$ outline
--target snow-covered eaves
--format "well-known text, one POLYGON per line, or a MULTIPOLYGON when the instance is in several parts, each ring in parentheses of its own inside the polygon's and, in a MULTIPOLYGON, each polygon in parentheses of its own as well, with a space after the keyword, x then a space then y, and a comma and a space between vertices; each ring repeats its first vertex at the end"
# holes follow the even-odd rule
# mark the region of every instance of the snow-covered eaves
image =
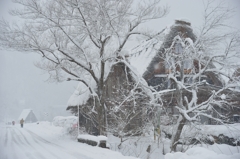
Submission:
POLYGON ((85 104, 86 104, 90 97, 97 95, 95 91, 97 87, 95 80, 91 77, 87 76, 86 75, 84 80, 82 80, 86 83, 80 82, 79 83, 77 87, 73 93, 70 97, 67 103, 67 111, 69 107, 76 106, 81 106, 85 104))
POLYGON ((74 92, 69 99, 67 103, 67 106, 78 106, 86 104, 86 103, 90 97, 91 96, 91 92, 90 91, 88 87, 87 89, 87 86, 80 82, 78 85, 78 86, 74 92))

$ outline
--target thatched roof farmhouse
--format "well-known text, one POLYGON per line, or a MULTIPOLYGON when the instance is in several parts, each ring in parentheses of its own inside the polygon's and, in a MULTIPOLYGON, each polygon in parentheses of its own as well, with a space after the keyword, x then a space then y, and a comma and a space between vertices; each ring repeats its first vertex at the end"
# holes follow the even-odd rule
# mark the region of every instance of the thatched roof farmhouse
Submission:
MULTIPOLYGON (((149 90, 143 90, 146 88, 141 84, 137 84, 139 79, 137 72, 133 72, 129 67, 128 63, 120 62, 113 65, 105 82, 104 95, 106 97, 105 101, 108 108, 109 112, 106 112, 108 118, 106 118, 109 131, 117 134, 121 132, 123 136, 135 134, 141 133, 139 129, 141 129, 145 122, 143 117, 145 114, 143 113, 149 103, 151 97, 146 92, 149 90), (121 110, 128 110, 128 114, 126 114, 121 111, 115 110, 119 105, 121 110), (135 92, 137 95, 131 94, 135 92), (127 134, 128 131, 132 134, 127 134)), ((81 93, 78 92, 73 94, 69 100, 67 109, 76 114, 79 105, 80 117, 80 126, 85 128, 89 134, 98 135, 97 128, 97 121, 93 120, 94 117, 88 115, 91 111, 93 104, 94 106, 94 101, 93 97, 89 91, 81 84, 78 89, 81 93)), ((144 80, 140 83, 145 83, 146 86, 148 84, 144 80)), ((93 115, 94 113, 90 114, 93 115)))
MULTIPOLYGON (((143 74, 143 78, 147 81, 148 85, 154 87, 156 91, 165 92, 161 96, 163 100, 163 104, 165 108, 168 113, 177 115, 178 111, 174 107, 176 104, 176 95, 175 86, 169 82, 168 75, 169 71, 166 67, 166 54, 169 53, 169 49, 172 45, 175 37, 179 36, 183 39, 190 39, 193 43, 196 41, 196 37, 191 26, 191 23, 186 20, 176 20, 174 24, 170 28, 166 34, 162 42, 159 42, 161 46, 158 49, 152 50, 151 55, 149 56, 149 50, 145 51, 145 52, 141 50, 140 54, 147 54, 147 56, 145 57, 151 57, 151 60, 148 59, 148 64, 143 74), (166 90, 168 90, 166 94, 166 90)), ((222 88, 225 84, 223 80, 220 75, 216 74, 213 72, 207 72, 201 76, 200 81, 206 81, 199 85, 198 86, 198 102, 204 101, 211 95, 212 91, 217 91, 222 88)), ((240 93, 233 92, 229 89, 223 92, 224 97, 226 95, 228 99, 227 100, 231 105, 227 108, 232 108, 240 105, 240 101, 237 97, 240 93)), ((192 68, 183 71, 185 75, 184 75, 187 79, 191 78, 193 69, 197 74, 199 70, 199 63, 197 58, 193 62, 192 68)), ((204 123, 210 123, 214 124, 214 122, 206 118, 202 118, 201 121, 204 123)), ((191 96, 188 91, 183 91, 183 96, 187 96, 191 98, 191 96)), ((210 63, 208 67, 211 68, 216 68, 213 63, 210 63)), ((220 112, 227 114, 229 110, 221 110, 220 112)), ((151 38, 153 45, 156 45, 156 42, 153 41, 155 40, 151 38)), ((175 69, 179 69, 177 65, 175 69)), ((173 53, 176 50, 172 49, 173 53)))
MULTIPOLYGON (((128 123, 122 127, 122 133, 132 131, 138 132, 137 128, 143 127, 145 121, 142 112, 148 112, 144 109, 148 107, 151 98, 145 89, 142 81, 135 91, 140 92, 137 96, 129 96, 133 87, 137 85, 139 79, 146 81, 146 85, 152 86, 156 91, 160 92, 168 89, 167 93, 162 94, 163 104, 167 111, 173 114, 178 114, 177 110, 173 109, 176 104, 176 93, 174 85, 169 85, 169 81, 167 77, 169 72, 166 67, 165 61, 167 52, 172 45, 177 36, 181 37, 183 39, 188 39, 188 41, 193 43, 196 41, 196 37, 191 26, 190 22, 181 19, 175 21, 175 24, 170 27, 169 30, 164 32, 165 34, 164 39, 151 38, 132 50, 130 54, 129 61, 138 71, 133 73, 134 69, 130 69, 131 66, 123 62, 119 62, 111 66, 111 69, 104 85, 104 95, 106 98, 106 105, 111 112, 106 112, 107 116, 106 121, 110 129, 113 128, 113 131, 120 131, 119 124, 116 120, 116 116, 120 117, 125 120, 121 123, 128 123), (138 112, 138 115, 130 114, 126 117, 118 111, 112 111, 119 105, 130 112, 138 112), (143 79, 139 78, 141 75, 143 79), (139 76, 137 72, 141 74, 139 76)), ((68 104, 67 110, 69 110, 76 115, 79 107, 79 118, 80 126, 85 127, 87 132, 91 134, 98 135, 97 128, 97 119, 93 119, 89 116, 89 112, 91 111, 94 104, 93 96, 87 88, 80 83, 79 86, 70 98, 68 104)), ((214 89, 216 91, 223 87, 224 83, 220 75, 211 72, 207 72, 201 77, 202 85, 198 85, 198 96, 199 102, 206 100, 214 89)), ((184 70, 184 75, 189 78, 193 69, 196 74, 199 70, 199 64, 197 59, 195 59, 191 68, 184 70)), ((227 97, 231 95, 232 97, 228 102, 236 105, 240 103, 236 95, 230 90, 226 90, 224 93, 227 97)), ((189 93, 183 90, 183 95, 191 97, 189 93)), ((210 63, 209 67, 215 68, 214 64, 210 63)), ((201 120, 204 122, 210 122, 206 118, 201 120)), ((176 69, 179 69, 177 65, 176 69)))
POLYGON ((32 109, 24 109, 21 113, 18 119, 20 121, 22 119, 23 119, 25 123, 30 123, 37 122, 38 121, 32 109))

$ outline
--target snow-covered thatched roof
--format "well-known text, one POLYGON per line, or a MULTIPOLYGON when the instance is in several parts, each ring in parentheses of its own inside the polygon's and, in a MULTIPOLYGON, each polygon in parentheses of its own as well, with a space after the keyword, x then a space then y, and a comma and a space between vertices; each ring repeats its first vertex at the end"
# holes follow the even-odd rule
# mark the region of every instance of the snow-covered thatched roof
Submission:
POLYGON ((169 48, 171 45, 173 41, 174 37, 175 37, 180 34, 180 36, 187 38, 187 37, 191 39, 192 39, 193 42, 195 42, 196 38, 195 34, 193 33, 193 29, 192 29, 190 21, 189 21, 185 19, 176 19, 174 24, 170 27, 169 31, 166 35, 164 41, 164 43, 162 47, 165 48, 169 48))
POLYGON ((21 113, 18 119, 19 120, 24 119, 22 120, 26 120, 27 116, 32 112, 32 109, 24 109, 21 113))
POLYGON ((146 71, 148 66, 153 58, 155 56, 159 49, 162 44, 162 42, 161 40, 156 38, 154 38, 144 41, 138 46, 134 48, 130 51, 130 55, 129 60, 131 65, 136 68, 136 69, 142 76, 145 71, 146 71))
MULTIPOLYGON (((144 41, 139 45, 135 47, 129 51, 123 50, 121 56, 125 56, 131 64, 127 66, 132 70, 132 76, 138 81, 142 76, 146 81, 154 76, 154 71, 157 63, 164 60, 163 56, 165 49, 170 47, 174 39, 178 34, 184 34, 179 36, 186 38, 192 41, 190 42, 195 42, 196 38, 191 27, 190 21, 183 19, 177 19, 173 25, 168 28, 166 28, 161 32, 154 37, 144 41)), ((75 91, 70 98, 67 105, 70 106, 74 106, 86 104, 86 103, 93 94, 89 90, 84 84, 80 83, 75 91)), ((96 84, 90 84, 93 90, 96 89, 96 84)), ((113 66, 111 62, 108 72, 110 73, 113 66)))
POLYGON ((171 29, 167 29, 167 32, 164 32, 166 35, 163 41, 161 46, 159 47, 157 51, 154 52, 154 55, 152 55, 152 58, 144 73, 143 72, 143 77, 146 79, 148 79, 152 77, 155 69, 156 64, 164 60, 162 59, 163 55, 162 54, 164 53, 166 48, 170 48, 174 38, 175 37, 181 33, 185 32, 184 33, 182 36, 186 38, 190 38, 193 42, 196 40, 196 36, 194 35, 193 30, 191 27, 191 23, 189 21, 182 19, 177 19, 176 21, 175 19, 175 24, 174 24, 169 28, 171 29))
MULTIPOLYGON (((172 38, 170 42, 166 41, 166 38, 168 39, 171 38, 170 35, 175 36, 171 34, 177 34, 177 33, 179 29, 178 28, 183 26, 182 21, 184 20, 176 20, 174 26, 173 24, 170 28, 166 28, 161 32, 160 36, 158 33, 156 36, 144 41, 139 45, 135 47, 126 53, 126 49, 124 52, 124 55, 128 54, 127 58, 130 63, 131 64, 126 67, 128 67, 132 70, 132 74, 133 78, 136 78, 135 81, 142 80, 141 78, 145 76, 146 72, 153 70, 154 64, 159 62, 159 56, 161 46, 170 45, 172 42, 172 38), (163 36, 161 35, 167 35, 165 40, 163 40, 163 36), (165 41, 164 44, 162 41, 165 41)), ((70 98, 67 104, 69 108, 69 106, 74 106, 86 104, 86 103, 89 99, 91 96, 91 94, 89 90, 85 85, 80 82, 80 83, 70 98)), ((195 41, 195 36, 193 35, 192 30, 190 26, 190 22, 186 22, 183 24, 188 24, 187 31, 188 29, 191 35, 188 36, 192 37, 195 41)), ((96 85, 92 86, 92 84, 89 84, 93 87, 91 88, 96 88, 96 85)))
POLYGON ((135 47, 129 51, 129 56, 130 54, 129 60, 131 65, 136 68, 139 73, 145 78, 146 75, 143 74, 145 74, 154 67, 155 64, 159 62, 159 55, 163 52, 163 48, 168 48, 172 45, 173 39, 180 31, 185 30, 185 36, 189 38, 194 42, 196 40, 196 36, 193 33, 193 31, 191 27, 191 22, 185 18, 178 18, 180 19, 176 19, 174 24, 169 25, 164 29, 153 37, 148 39, 144 41, 139 45, 135 47))
MULTIPOLYGON (((183 38, 192 45, 196 40, 196 35, 195 35, 191 26, 191 22, 185 18, 178 18, 180 19, 176 19, 174 24, 165 29, 162 33, 164 37, 164 38, 157 36, 146 41, 142 42, 142 44, 131 50, 130 57, 130 62, 137 70, 143 77, 147 81, 154 77, 156 68, 157 65, 160 72, 164 71, 165 73, 165 69, 164 66, 159 66, 159 63, 164 63, 165 53, 166 49, 170 48, 173 42, 173 41, 176 36, 180 36, 183 38)), ((213 81, 217 86, 222 86, 222 81, 220 78, 220 76, 215 74, 211 72, 207 73, 207 74, 213 81)), ((214 66, 212 62, 209 67, 214 68, 216 67, 214 66)))
MULTIPOLYGON (((134 83, 138 84, 138 86, 142 88, 149 98, 152 99, 153 97, 151 90, 147 89, 147 85, 148 85, 144 79, 143 80, 141 73, 140 75, 137 68, 131 66, 127 61, 123 60, 122 62, 118 62, 114 65, 111 66, 111 71, 109 71, 109 75, 108 78, 110 78, 116 75, 112 75, 114 68, 118 67, 122 65, 126 67, 128 69, 123 69, 127 72, 124 72, 129 75, 127 76, 131 76, 131 78, 134 82, 134 83)), ((89 88, 81 82, 78 85, 78 86, 74 92, 69 99, 67 105, 67 110, 71 109, 72 107, 81 106, 87 103, 95 94, 90 92, 89 88)), ((90 84, 91 88, 92 86, 92 90, 95 90, 97 87, 94 81, 90 82, 90 84)))

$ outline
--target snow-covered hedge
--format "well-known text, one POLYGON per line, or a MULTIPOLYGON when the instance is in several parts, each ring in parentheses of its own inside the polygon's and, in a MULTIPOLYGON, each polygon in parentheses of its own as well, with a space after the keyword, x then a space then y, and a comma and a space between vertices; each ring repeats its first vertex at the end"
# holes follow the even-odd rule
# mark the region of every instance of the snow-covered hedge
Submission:
POLYGON ((231 155, 226 155, 226 153, 225 152, 221 152, 224 154, 219 154, 213 151, 206 148, 200 147, 196 147, 188 150, 184 153, 180 152, 173 153, 169 153, 165 155, 165 159, 239 159, 240 155, 240 153, 236 153, 231 155))
POLYGON ((54 117, 53 121, 53 125, 56 126, 64 127, 69 126, 73 126, 71 125, 77 124, 77 119, 79 119, 75 116, 66 116, 68 117, 61 116, 58 116, 54 117))
POLYGON ((77 134, 78 130, 77 132, 78 117, 74 116, 69 116, 65 117, 61 116, 56 116, 53 120, 53 125, 56 126, 63 127, 62 132, 63 130, 63 134, 69 134, 74 137, 77 137, 77 134))
POLYGON ((78 138, 78 142, 85 143, 92 146, 96 146, 104 148, 108 148, 109 146, 107 144, 107 137, 105 136, 101 136, 85 135, 78 135, 77 140, 78 138))
MULTIPOLYGON (((179 142, 185 144, 196 144, 200 142, 202 142, 210 144, 218 143, 219 144, 226 144, 234 146, 236 145, 240 145, 240 132, 239 134, 240 127, 240 123, 234 123, 236 124, 222 125, 185 125, 181 134, 181 136, 179 142)), ((172 126, 162 126, 162 131, 166 136, 167 137, 171 138, 172 133, 174 129, 173 128, 172 126)))

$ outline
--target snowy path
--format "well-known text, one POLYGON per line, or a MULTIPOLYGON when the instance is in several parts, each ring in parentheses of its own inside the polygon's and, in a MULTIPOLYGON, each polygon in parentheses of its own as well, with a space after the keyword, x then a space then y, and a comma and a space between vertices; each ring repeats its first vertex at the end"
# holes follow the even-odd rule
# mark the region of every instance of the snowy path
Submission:
MULTIPOLYGON (((20 125, 18 124, 14 126, 0 123, 0 159, 137 159, 134 157, 124 156, 118 152, 113 151, 106 149, 95 147, 80 143, 72 139, 68 136, 64 135, 63 127, 58 127, 54 126, 49 122, 39 122, 39 124, 34 123, 30 124, 25 124, 24 128, 20 128, 20 125)), ((191 149, 184 153, 178 152, 166 155, 165 159, 176 159, 180 158, 185 159, 227 159, 240 159, 240 147, 236 147, 225 145, 224 144, 220 145, 214 144, 216 145, 210 145, 206 147, 195 147, 191 149)), ((150 158, 165 158, 158 153, 150 158)))
POLYGON ((44 133, 39 131, 39 133, 34 132, 26 128, 22 128, 18 125, 13 126, 5 125, 0 125, 0 159, 89 159, 114 158, 123 159, 127 158, 129 159, 134 157, 129 157, 123 156, 119 153, 109 150, 90 146, 83 144, 77 142, 72 140, 59 140, 57 141, 53 138, 52 142, 50 137, 46 139, 40 136, 44 136, 44 133))
POLYGON ((6 126, 4 134, 1 134, 1 141, 3 141, 3 145, 1 145, 1 155, 0 159, 47 159, 58 158, 56 159, 63 158, 73 159, 78 158, 89 158, 79 153, 73 152, 67 150, 63 147, 46 140, 42 138, 36 134, 26 129, 22 129, 18 127, 6 126))

